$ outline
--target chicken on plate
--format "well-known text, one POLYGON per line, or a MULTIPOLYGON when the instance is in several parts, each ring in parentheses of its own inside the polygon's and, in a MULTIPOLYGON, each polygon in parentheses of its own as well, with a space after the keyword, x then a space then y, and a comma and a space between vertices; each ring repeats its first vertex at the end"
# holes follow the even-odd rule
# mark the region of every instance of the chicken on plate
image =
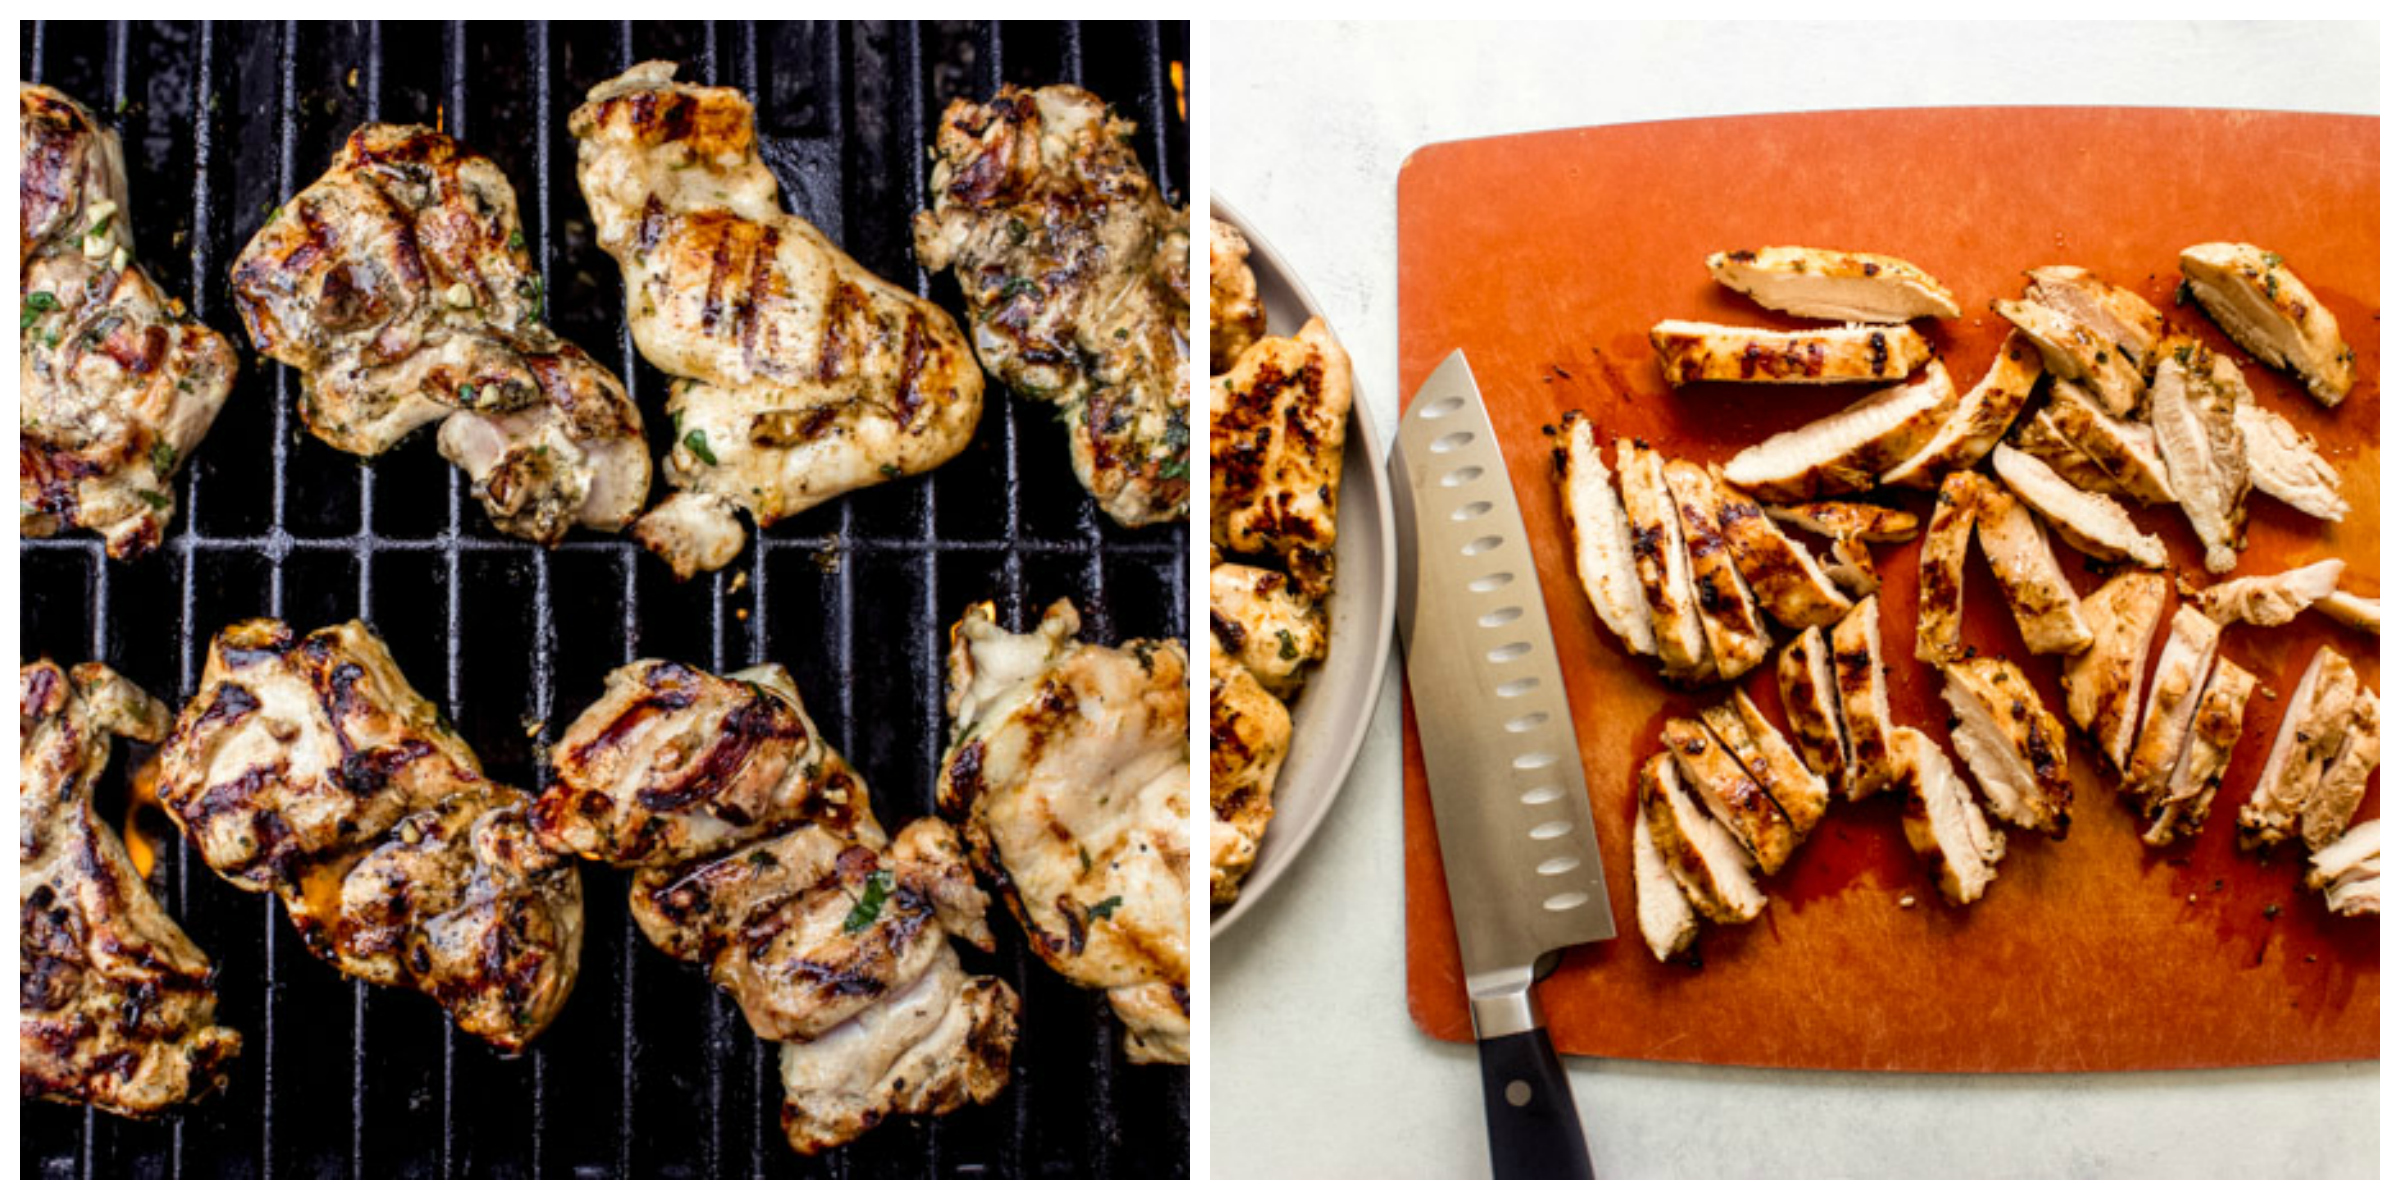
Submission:
POLYGON ((1265 336, 1265 313, 1258 294, 1255 274, 1247 263, 1251 247, 1237 229, 1211 217, 1209 238, 1209 347, 1211 376, 1229 372, 1249 346, 1265 336))
POLYGON ((1332 589, 1340 480, 1352 397, 1351 359, 1321 319, 1312 319, 1293 337, 1268 337, 1252 345, 1230 372, 1211 381, 1210 447, 1212 543, 1227 553, 1271 560, 1307 595, 1324 596, 1332 589))

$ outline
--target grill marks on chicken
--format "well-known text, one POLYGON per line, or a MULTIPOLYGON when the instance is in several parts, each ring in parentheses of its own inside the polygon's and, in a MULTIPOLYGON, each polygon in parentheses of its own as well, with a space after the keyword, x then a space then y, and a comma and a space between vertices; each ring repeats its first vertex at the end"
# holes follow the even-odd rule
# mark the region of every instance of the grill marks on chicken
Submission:
POLYGON ((1949 473, 1975 465, 1996 446, 2023 409, 2044 373, 2039 352, 2018 331, 2007 334, 1985 376, 1966 394, 1932 437, 1909 458, 1883 475, 1883 484, 1928 489, 1937 487, 1949 473))
POLYGON ((1190 373, 1185 327, 1189 306, 1188 213, 1167 205, 1129 146, 1135 128, 1089 92, 1065 84, 1027 90, 1005 84, 989 105, 954 100, 943 114, 929 188, 935 204, 915 221, 916 253, 929 271, 954 269, 969 309, 978 354, 989 371, 1027 397, 1056 404, 1070 433, 1075 473, 1111 518, 1128 527, 1178 519, 1187 511, 1190 373))
POLYGON ((1956 471, 1943 479, 1919 549, 1917 634, 1915 656, 1921 663, 1938 664, 1965 653, 1961 639, 1965 565, 1980 505, 1980 489, 1990 486, 1983 477, 1970 471, 1956 471))
POLYGON ((650 474, 641 415, 615 376, 544 325, 544 289, 522 236, 514 190, 495 164, 437 131, 413 126, 367 125, 350 135, 326 174, 277 209, 239 255, 232 270, 232 294, 258 351, 301 372, 300 416, 315 436, 345 453, 378 456, 417 428, 439 421, 439 451, 469 476, 474 494, 496 527, 513 536, 552 546, 577 525, 612 532, 631 522, 648 496, 650 474))
POLYGON ((889 839, 871 811, 865 782, 817 732, 787 671, 768 663, 722 678, 681 664, 645 659, 611 671, 603 697, 579 716, 551 752, 557 780, 536 804, 535 827, 545 845, 613 866, 634 867, 630 907, 650 942, 680 960, 708 965, 712 979, 737 1001, 756 1036, 781 1043, 782 1122, 793 1149, 811 1154, 849 1142, 897 1113, 938 1114, 991 1099, 1005 1085, 1017 1029, 1018 998, 1002 981, 962 971, 950 936, 991 949, 985 903, 955 832, 936 819, 919 819, 889 839))
POLYGON ((568 120, 578 144, 577 176, 602 246, 625 274, 627 321, 644 357, 673 378, 667 401, 675 441, 661 466, 676 494, 633 526, 633 535, 683 577, 723 566, 743 544, 732 514, 742 510, 765 526, 856 489, 931 470, 964 449, 981 415, 983 377, 954 321, 938 307, 870 273, 806 221, 782 210, 774 178, 759 158, 752 106, 737 90, 676 83, 673 63, 647 62, 593 88, 568 120))
POLYGON ((2042 702, 2028 678, 2008 660, 1987 656, 1974 656, 1943 663, 1943 698, 1953 714, 1952 740, 1995 814, 2021 827, 2061 839, 2067 834, 2074 796, 2069 777, 2063 728, 2042 702))
POLYGON ((1189 1062, 1189 768, 1186 657, 1178 643, 1137 640, 1112 649, 1077 641, 1080 619, 1070 601, 1054 603, 1034 631, 1014 635, 997 624, 989 601, 972 607, 951 632, 948 704, 957 736, 943 763, 939 796, 942 811, 962 824, 978 870, 997 887, 1045 964, 1079 986, 1102 990, 1126 1027, 1125 1052, 1133 1062, 1189 1062))
POLYGON ((1671 386, 1715 381, 1799 384, 1903 381, 1934 357, 1922 335, 1906 325, 1849 325, 1828 329, 1793 331, 1735 327, 1688 321, 1665 321, 1652 328, 1649 336, 1663 376, 1671 386))
POLYGON ((2038 347, 2049 372, 2062 380, 2080 383, 2089 388, 2109 415, 2127 416, 2139 408, 2163 331, 2163 321, 2158 311, 2132 292, 2109 284, 2080 266, 2046 266, 2030 270, 2024 299, 1996 301, 1994 308, 2038 347))
MULTIPOLYGON (((2348 659, 2326 646, 2319 647, 2292 690, 2272 747, 2250 797, 2238 815, 2243 844, 2273 846, 2303 831, 2303 821, 2355 721, 2361 693, 2360 682, 2348 659)), ((2379 709, 2370 720, 2379 726, 2379 709)))
POLYGON ((2168 561, 2164 541, 2140 530, 2122 506, 2108 497, 2078 489, 2038 459, 2003 444, 1992 451, 1995 472, 2016 496, 2040 515, 2071 546, 2096 559, 2127 561, 2152 570, 2165 569, 2168 561))
POLYGON ((510 1054, 521 1050, 560 1011, 576 979, 583 921, 580 880, 571 863, 537 843, 528 824, 529 795, 485 778, 474 755, 429 702, 411 688, 381 642, 356 621, 299 637, 278 621, 235 624, 213 640, 198 693, 182 712, 157 760, 156 797, 213 871, 243 890, 276 893, 311 951, 355 978, 422 991, 444 1005, 461 1029, 510 1054))
POLYGON ((218 1088, 242 1041, 237 1031, 217 1025, 212 964, 153 897, 119 837, 93 810, 95 788, 110 756, 113 735, 154 743, 167 732, 172 716, 164 706, 103 665, 86 663, 70 672, 42 659, 20 669, 20 1068, 22 1097, 96 1106, 122 1116, 149 1116, 218 1088))
POLYGON ((2034 516, 2005 488, 1988 485, 1979 487, 1975 537, 1998 581, 2027 648, 2037 654, 2077 654, 2090 645, 2093 636, 2077 609, 2078 598, 2051 550, 2046 533, 2034 516))
POLYGON ((1883 475, 1913 456, 1943 425, 1959 402, 1953 383, 1938 360, 1931 360, 1923 376, 1876 392, 1831 415, 1775 435, 1736 454, 1723 468, 1726 481, 1770 502, 1788 504, 1820 497, 1870 491, 1883 475))
POLYGON ((2251 673, 2220 653, 2202 691, 2193 720, 2191 737, 2162 797, 2147 809, 2149 824, 2141 836, 2146 845, 2163 846, 2180 837, 2195 835, 2204 825, 2242 729, 2244 712, 2258 682, 2251 673))
POLYGON ((1210 786, 1209 855, 1212 904, 1231 904, 1238 896, 1240 884, 1255 862, 1267 825, 1273 815, 1274 785, 1290 747, 1292 724, 1288 710, 1213 632, 1210 648, 1210 786))
POLYGON ((1960 311, 1952 293, 1929 274, 1908 261, 1886 255, 1791 246, 1711 253, 1705 262, 1711 275, 1721 284, 1746 295, 1764 307, 1796 315, 1845 321, 1899 323, 1922 317, 1958 318, 1960 311))
POLYGON ((194 320, 133 259, 125 167, 118 137, 83 106, 51 88, 20 83, 20 532, 23 537, 49 537, 70 526, 99 532, 111 558, 128 558, 157 547, 174 515, 173 474, 203 439, 232 387, 237 362, 227 339, 194 320))
POLYGON ((2123 571, 2081 600, 2079 610, 2094 636, 2088 649, 2067 658, 2062 674, 2070 721, 2093 737, 2107 761, 2119 771, 2125 771, 2139 725, 2137 714, 2151 642, 2169 596, 2168 580, 2161 574, 2123 571))
POLYGON ((1293 337, 1269 337, 1252 345, 1230 372, 1213 380, 1210 406, 1212 544, 1229 553, 1275 559, 1306 595, 1321 596, 1331 592, 1341 472, 1352 393, 1351 361, 1322 319, 1313 318, 1293 337))
POLYGON ((2332 314, 2284 264, 2280 255, 2243 243, 2207 243, 2183 249, 2179 260, 2191 295, 2236 342, 2261 360, 2296 374, 2319 403, 2329 407, 2340 404, 2351 388, 2355 377, 2355 352, 2344 342, 2332 314))

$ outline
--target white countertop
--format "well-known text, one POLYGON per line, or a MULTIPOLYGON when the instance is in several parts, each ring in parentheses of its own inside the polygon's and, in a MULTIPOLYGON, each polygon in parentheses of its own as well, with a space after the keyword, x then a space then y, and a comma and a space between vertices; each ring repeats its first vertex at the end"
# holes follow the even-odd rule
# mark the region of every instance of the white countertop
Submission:
MULTIPOLYGON (((2019 103, 2226 107, 2377 113, 2380 30, 2369 26, 1816 26, 1256 25, 1215 23, 1198 100, 1209 105, 1209 187, 1259 228, 1311 288, 1353 356, 1365 398, 1386 437, 1398 414, 1395 178, 1405 156, 1428 142, 1540 129, 1680 117, 1837 108, 2019 103)), ((1751 1070, 1571 1059, 1568 1067, 1597 1162, 1605 1176, 2370 1176, 2378 1172, 2378 1064, 2123 1075, 1950 1077, 1751 1070)), ((1411 1024, 1403 1000, 1399 699, 1395 667, 1355 772, 1307 853, 1264 904, 1211 949, 1207 1168, 1215 1177, 1415 1177, 1489 1174, 1473 1048, 1433 1042, 1411 1024)))

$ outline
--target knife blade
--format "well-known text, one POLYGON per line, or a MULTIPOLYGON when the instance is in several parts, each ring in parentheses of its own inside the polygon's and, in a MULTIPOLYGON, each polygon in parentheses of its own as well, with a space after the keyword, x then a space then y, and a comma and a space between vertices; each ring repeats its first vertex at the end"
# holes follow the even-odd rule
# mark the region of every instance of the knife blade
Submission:
POLYGON ((1462 349, 1435 368, 1402 416, 1390 457, 1398 548, 1398 626, 1478 1045, 1495 1176, 1592 1178, 1592 1160, 1567 1082, 1531 990, 1547 957, 1569 946, 1616 936, 1572 720, 1530 549, 1502 450, 1462 349))

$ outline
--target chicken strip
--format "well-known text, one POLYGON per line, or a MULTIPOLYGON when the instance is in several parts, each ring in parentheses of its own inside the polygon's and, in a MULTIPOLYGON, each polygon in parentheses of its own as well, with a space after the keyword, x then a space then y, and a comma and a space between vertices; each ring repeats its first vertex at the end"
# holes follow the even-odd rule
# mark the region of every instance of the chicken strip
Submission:
POLYGON ((2380 915, 2380 820, 2365 821, 2349 830, 2337 841, 2312 855, 2306 883, 2326 893, 2329 911, 2341 916, 2380 915))
POLYGON ((1723 468, 1726 481, 1772 503, 1788 503, 1873 489, 1886 471, 1915 453, 1944 422, 1959 400, 1946 371, 1937 360, 1931 362, 1922 378, 1878 391, 1827 417, 1775 435, 1736 454, 1723 468))
POLYGON ((45 658, 20 670, 20 1097, 94 1106, 125 1117, 150 1116, 221 1088, 242 1042, 238 1031, 216 1024, 215 968, 154 898, 115 830, 94 814, 94 795, 116 736, 154 743, 167 732, 172 716, 164 706, 102 664, 84 664, 70 673, 45 658))
POLYGON ((2257 358, 2298 375, 2315 399, 2327 407, 2338 405, 2351 389, 2355 376, 2355 354, 2342 338, 2334 316, 2284 264, 2282 256, 2245 243, 2205 243, 2183 249, 2179 259, 2189 293, 2232 338, 2257 358))
POLYGON ((576 980, 583 927, 581 884, 572 862, 537 843, 529 822, 531 796, 485 778, 475 756, 434 706, 411 687, 381 641, 355 620, 299 637, 279 621, 256 620, 233 625, 213 639, 197 695, 186 705, 157 758, 156 799, 213 872, 245 891, 275 893, 311 951, 346 974, 373 984, 412 988, 442 1003, 460 1029, 510 1055, 521 1051, 557 1016, 576 980))
POLYGON ((1684 778, 1716 820, 1727 828, 1757 863, 1762 876, 1776 875, 1796 849, 1798 840, 1791 821, 1762 786, 1712 737, 1703 723, 1683 718, 1668 718, 1662 738, 1684 778))
POLYGON ((1903 727, 1894 731, 1893 747, 1898 766, 1896 780, 1903 789, 1902 828, 1912 848, 1918 854, 1945 901, 1955 906, 1976 901, 1996 877, 1995 866, 2005 854, 2005 833, 1988 825, 1982 812, 1934 739, 1914 728, 1903 727))
POLYGON ((1965 653, 1961 638, 1965 562, 1980 504, 1981 489, 1989 486, 1982 476, 1970 471, 1955 471, 1943 480, 1919 550, 1917 634, 1915 656, 1922 663, 1937 664, 1965 653))
POLYGON ((1930 275, 1906 260, 1877 254, 1785 246, 1711 253, 1706 260, 1711 277, 1767 308, 1799 316, 1868 323, 1900 323, 1923 317, 1959 318, 1960 311, 1953 295, 1930 275))
POLYGON ((1943 663, 1943 698, 1953 715, 1952 742, 1974 776, 1994 816, 2056 839, 2065 837, 2072 818, 2073 790, 2069 777, 2064 731, 2021 670, 2003 658, 1980 656, 1943 663))
POLYGON ((1975 536, 2001 587, 2027 648, 2037 654, 2077 654, 2092 644, 2092 632, 2078 611, 2078 598, 2055 558, 2044 530, 2030 512, 2006 489, 1989 485, 1979 488, 1975 536))
POLYGON ((1802 758, 1810 769, 1829 780, 1843 778, 1848 770, 1849 755, 1841 719, 1841 702, 1824 633, 1812 626, 1801 630, 1780 652, 1776 666, 1779 695, 1802 758))
POLYGON ((1716 381, 1800 384, 1818 384, 1902 381, 1933 359, 1933 352, 1921 335, 1907 325, 1851 325, 1803 331, 1785 331, 1672 320, 1656 324, 1649 336, 1663 376, 1670 386, 1716 381))
POLYGON ((188 317, 180 300, 168 299, 146 271, 135 263, 121 142, 88 109, 51 88, 20 83, 20 534, 27 538, 49 537, 70 526, 98 532, 110 557, 124 559, 157 547, 175 513, 173 474, 205 437, 232 386, 237 360, 225 337, 188 317))
POLYGON ((1647 759, 1640 771, 1641 822, 1647 826, 1669 872, 1695 910, 1715 924, 1737 924, 1752 921, 1765 906, 1766 898, 1750 875, 1751 860, 1732 833, 1707 815, 1686 789, 1671 755, 1663 752, 1647 759))
POLYGON ((2357 690, 2355 702, 2337 748, 2331 754, 2321 780, 2303 812, 2302 831, 2305 843, 2313 852, 2329 845, 2348 827, 2363 801, 2369 779, 2375 773, 2380 761, 2380 710, 2378 694, 2362 684, 2357 690))
POLYGON ((2236 414, 2251 401, 2237 366, 2187 336, 2168 339, 2150 395, 2152 425, 2171 489, 2205 548, 2207 569, 2221 574, 2234 568, 2237 552, 2245 543, 2246 504, 2250 482, 2245 436, 2236 414))
POLYGON ((1830 557, 1822 567, 1831 580, 1859 596, 1871 595, 1880 591, 1880 578, 1867 543, 1901 543, 1915 538, 1918 519, 1904 511, 1871 504, 1841 501, 1816 501, 1767 509, 1778 520, 1830 539, 1830 557))
POLYGON ((1723 482, 1721 469, 1711 466, 1711 476, 1716 488, 1717 520, 1737 572, 1754 591, 1757 600, 1778 622, 1795 629, 1829 625, 1839 620, 1852 604, 1812 557, 1781 530, 1756 500, 1723 482))
POLYGON ((2163 797, 2158 801, 2141 840, 2152 846, 2164 846, 2181 837, 2196 835, 2205 824, 2243 726, 2244 711, 2256 685, 2256 677, 2220 654, 2199 699, 2189 740, 2163 797))
POLYGON ((2093 492, 2127 494, 2126 488, 2068 439, 2060 429, 2048 403, 2026 410, 2004 441, 2044 462, 2072 485, 2093 492))
POLYGON ((1326 614, 1321 606, 1302 595, 1282 573, 1242 564, 1218 563, 1210 571, 1210 627, 1217 644, 1273 694, 1287 700, 1299 690, 1303 671, 1326 656, 1327 644, 1326 614))
POLYGON ((2344 623, 2372 634, 2380 634, 2380 609, 2379 598, 2366 598, 2339 589, 2315 601, 2314 608, 2344 623))
POLYGON ((2176 503, 2167 465, 2158 448, 2156 431, 2143 421, 2110 416, 2091 393, 2077 384, 2054 380, 2044 410, 2056 431, 2110 478, 2116 491, 2143 504, 2176 503))
POLYGON ((1663 457, 1645 444, 1620 438, 1616 442, 1616 464, 1632 538, 1636 570, 1665 674, 1671 679, 1688 682, 1715 678, 1715 667, 1703 627, 1680 517, 1666 478, 1663 457))
POLYGON ((2128 571, 2114 576, 2080 602, 2078 611, 2094 634, 2089 648, 2066 659, 2062 675, 2070 722, 2090 734, 2111 766, 2124 773, 2139 725, 2137 714, 2150 647, 2169 595, 2168 579, 2162 574, 2128 571))
POLYGON ((927 271, 954 270, 966 303, 984 367, 1023 396, 1054 403, 1068 429, 1075 474, 1112 519, 1130 528, 1181 519, 1188 510, 1190 363, 1185 331, 1189 306, 1189 213, 1168 206, 1133 151, 1135 128, 1089 91, 1063 84, 1028 90, 1004 83, 988 106, 953 99, 937 132, 929 191, 934 205, 915 220, 915 247, 927 271))
POLYGON ((1215 638, 1210 648, 1210 883, 1212 904, 1229 904, 1238 898, 1240 884, 1253 866, 1272 815, 1275 784, 1290 745, 1292 721, 1287 708, 1215 638))
POLYGON ((1256 278, 1248 264, 1250 248, 1239 230, 1212 217, 1209 226, 1209 276, 1210 282, 1209 343, 1211 376, 1229 371, 1248 346, 1265 336, 1265 314, 1257 292, 1256 278))
POLYGON ((1552 430, 1554 474, 1572 545, 1577 574, 1586 597, 1602 623, 1634 654, 1656 655, 1657 647, 1636 566, 1632 531, 1602 452, 1601 433, 1580 410, 1567 412, 1552 430))
POLYGON ((615 376, 544 325, 545 295, 519 223, 515 193, 497 166, 441 133, 418 126, 365 125, 350 135, 324 175, 274 211, 236 259, 231 292, 258 351, 301 372, 300 418, 317 438, 346 453, 376 457, 425 424, 440 422, 439 450, 470 476, 472 493, 496 527, 509 535, 552 546, 577 525, 612 532, 631 522, 646 501, 651 479, 642 416, 615 376))
POLYGON ((1633 868, 1638 922, 1644 941, 1657 961, 1664 963, 1689 949, 1698 936, 1697 915, 1658 847, 1649 822, 1643 819, 1633 822, 1633 868))
POLYGON ((1684 460, 1667 461, 1663 472, 1679 519, 1693 579, 1694 595, 1718 678, 1735 681, 1765 659, 1772 645, 1746 581, 1734 566, 1735 561, 1716 515, 1719 507, 1715 485, 1705 469, 1684 460))
POLYGON ((2297 430, 2287 419, 2255 402, 2245 385, 2234 415, 2246 461, 2248 479, 2256 488, 2306 514, 2323 520, 2340 521, 2349 514, 2349 502, 2340 495, 2341 476, 2317 451, 2315 440, 2297 430))
POLYGON ((1892 751, 1893 726, 1882 659, 1879 602, 1870 596, 1834 627, 1831 637, 1831 661, 1845 729, 1848 758, 1843 790, 1851 801, 1861 800, 1894 784, 1898 767, 1892 751))
POLYGON ((1060 600, 1028 634, 1012 634, 995 623, 989 601, 972 607, 951 633, 948 705, 957 734, 941 768, 940 809, 962 825, 977 866, 1014 911, 1037 955, 1070 982, 1104 991, 1126 1028, 1125 1049, 1131 1062, 1189 1062, 1189 702, 1184 649, 1175 642, 1137 640, 1112 648, 1076 641, 1081 622, 1072 603, 1060 600))
POLYGON ((1742 689, 1735 688, 1727 700, 1701 710, 1701 720, 1721 744, 1766 791, 1790 821, 1796 841, 1805 839, 1823 815, 1830 794, 1825 780, 1802 763, 1780 731, 1770 723, 1742 689))
POLYGON ((634 525, 633 535, 682 577, 722 567, 742 543, 722 536, 736 509, 765 526, 850 491, 934 469, 966 447, 982 414, 983 374, 956 325, 943 309, 869 273, 809 223, 782 210, 775 179, 760 159, 752 107, 737 90, 676 83, 673 63, 646 62, 594 87, 567 121, 578 142, 577 175, 599 246, 616 260, 625 278, 627 320, 642 355, 672 379, 666 403, 674 440, 661 466, 669 486, 702 499, 668 503, 634 525))
POLYGON ((2085 383, 2107 413, 2121 417, 2134 413, 2140 405, 2164 322, 2157 310, 2131 292, 2108 284, 2081 267, 2049 266, 2031 270, 2025 299, 1997 301, 1993 308, 2030 339, 2041 352, 2047 371, 2063 380, 2085 383))
POLYGON ((2246 623, 2259 626, 2286 625, 2319 602, 2332 597, 2345 566, 2343 559, 2327 558, 2274 575, 2236 577, 2200 591, 2196 601, 2200 608, 2220 624, 2246 623))
POLYGON ((2110 561, 2129 561, 2146 568, 2160 571, 2168 565, 2166 546, 2157 536, 2141 532, 2124 508, 2112 499, 2076 488, 2038 459, 2005 445, 1993 449, 1995 473, 2024 503, 2038 513, 2071 546, 2087 555, 2110 561))
POLYGON ((1312 318, 1293 338, 1270 337, 1252 345, 1230 373, 1213 380, 1210 411, 1211 543, 1229 552, 1274 557, 1307 596, 1323 596, 1332 590, 1338 499, 1352 391, 1351 360, 1321 319, 1312 318))
POLYGON ((2168 641, 2156 660, 2139 733, 2125 763, 2120 782, 2121 793, 2138 804, 2145 819, 2156 819, 2160 798, 2171 785, 2173 768, 2184 758, 2211 661, 2215 656, 2222 629, 2195 608, 2178 608, 2170 621, 2168 641))
POLYGON ((2039 351, 2019 332, 2012 330, 2004 339, 1988 372, 1962 399, 1929 441, 1882 477, 1883 484, 1932 490, 1951 472, 1974 466, 1998 444, 2024 407, 2044 373, 2039 351))

